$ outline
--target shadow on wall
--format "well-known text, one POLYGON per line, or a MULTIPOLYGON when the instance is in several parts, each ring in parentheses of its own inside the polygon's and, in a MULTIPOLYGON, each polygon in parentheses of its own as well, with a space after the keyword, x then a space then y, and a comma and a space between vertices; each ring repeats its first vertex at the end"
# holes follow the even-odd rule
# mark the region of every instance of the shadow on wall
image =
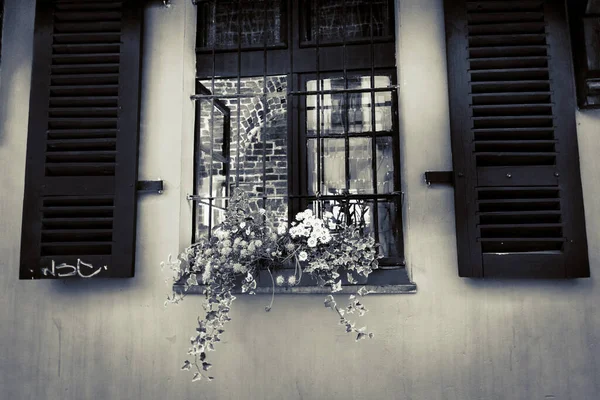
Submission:
MULTIPOLYGON (((3 20, 0 24, 2 31, 0 37, 2 44, 1 49, 2 55, 0 63, 0 105, 0 147, 4 144, 9 132, 15 129, 23 130, 22 140, 26 140, 29 96, 30 84, 33 35, 33 27, 35 8, 33 3, 16 6, 17 2, 10 2, 5 5, 3 20), (18 127, 9 121, 18 121, 18 127), (21 34, 27 32, 26 36, 21 34), (24 25, 28 29, 23 29, 24 25), (13 117, 18 115, 18 119, 13 117)), ((1 6, 4 1, 0 1, 1 6)))

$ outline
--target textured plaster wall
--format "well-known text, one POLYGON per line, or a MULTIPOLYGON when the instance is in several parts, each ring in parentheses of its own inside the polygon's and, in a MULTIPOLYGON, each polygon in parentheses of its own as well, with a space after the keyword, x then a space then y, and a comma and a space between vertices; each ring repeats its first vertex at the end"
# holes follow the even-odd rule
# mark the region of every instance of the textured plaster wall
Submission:
POLYGON ((356 344, 337 326, 335 316, 323 307, 321 296, 279 296, 271 313, 262 311, 268 297, 238 298, 221 347, 211 355, 217 380, 209 385, 190 384, 190 375, 179 372, 202 298, 189 298, 181 305, 164 309, 162 303, 168 289, 157 263, 189 239, 189 203, 182 197, 191 190, 191 135, 193 111, 189 96, 193 90, 193 7, 188 0, 176 0, 165 10, 158 1, 149 3, 146 10, 140 154, 140 179, 164 178, 167 187, 163 195, 144 195, 139 199, 136 277, 128 280, 55 282, 18 280, 18 269, 34 11, 33 0, 7 0, 0 73, 0 286, 0 399, 36 400, 125 399, 407 399, 417 400, 550 399, 596 400, 600 392, 600 289, 597 282, 600 271, 600 183, 596 172, 600 167, 600 113, 589 112, 577 114, 592 278, 587 280, 548 282, 466 280, 457 277, 452 188, 425 186, 423 171, 451 169, 442 0, 401 0, 398 5, 398 45, 403 184, 405 192, 405 224, 406 254, 412 277, 419 287, 417 295, 375 295, 365 300, 371 311, 363 320, 378 333, 374 340, 356 344))

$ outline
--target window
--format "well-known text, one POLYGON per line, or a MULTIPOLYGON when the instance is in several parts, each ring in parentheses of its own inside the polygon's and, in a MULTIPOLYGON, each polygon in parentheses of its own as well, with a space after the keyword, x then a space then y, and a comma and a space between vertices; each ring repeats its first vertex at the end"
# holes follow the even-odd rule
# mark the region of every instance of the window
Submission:
POLYGON ((272 0, 200 1, 198 5, 196 110, 194 192, 194 239, 207 233, 221 221, 228 197, 234 187, 244 188, 255 200, 255 206, 276 210, 280 222, 286 222, 298 212, 310 206, 318 215, 328 209, 347 221, 360 224, 379 241, 384 257, 381 264, 396 272, 397 278, 383 277, 388 284, 404 282, 399 159, 393 7, 393 1, 335 0, 276 1, 272 0))
POLYGON ((590 276, 579 165, 571 68, 566 60, 571 60, 564 0, 532 1, 462 1, 445 2, 451 128, 454 172, 459 275, 466 277, 576 278, 590 276))

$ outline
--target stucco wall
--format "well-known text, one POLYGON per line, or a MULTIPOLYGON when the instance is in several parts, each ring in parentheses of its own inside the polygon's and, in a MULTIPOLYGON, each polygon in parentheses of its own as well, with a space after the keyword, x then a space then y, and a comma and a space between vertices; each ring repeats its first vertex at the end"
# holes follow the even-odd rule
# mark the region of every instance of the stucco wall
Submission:
POLYGON ((193 7, 188 0, 173 0, 173 6, 165 10, 159 1, 147 2, 143 68, 140 179, 164 178, 167 187, 163 195, 145 195, 139 199, 136 278, 127 280, 93 281, 18 281, 18 270, 34 11, 33 0, 7 0, 0 74, 0 340, 0 399, 319 399, 411 399, 415 400, 548 399, 594 400, 600 396, 600 305, 600 289, 596 283, 600 269, 600 181, 596 178, 600 163, 600 113, 578 113, 578 135, 581 157, 592 279, 551 282, 466 280, 457 277, 452 188, 425 186, 423 171, 451 169, 444 31, 442 0, 399 0, 398 45, 402 150, 402 177, 405 193, 405 235, 407 264, 420 291, 413 295, 373 295, 365 300, 371 310, 363 319, 376 333, 376 339, 357 344, 341 330, 334 315, 322 306, 322 297, 314 295, 279 296, 271 313, 262 311, 269 297, 240 297, 236 301, 222 345, 211 355, 217 380, 207 385, 190 383, 190 375, 178 371, 187 349, 201 297, 189 298, 181 305, 162 308, 168 289, 158 263, 190 236, 189 203, 182 198, 191 188, 190 152, 193 113, 189 95, 193 90, 193 7))

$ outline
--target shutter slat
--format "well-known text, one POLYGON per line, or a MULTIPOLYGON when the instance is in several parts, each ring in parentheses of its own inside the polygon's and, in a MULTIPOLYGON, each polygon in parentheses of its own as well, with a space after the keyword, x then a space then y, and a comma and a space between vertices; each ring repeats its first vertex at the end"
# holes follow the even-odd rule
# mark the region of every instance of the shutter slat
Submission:
POLYGON ((496 34, 512 34, 535 33, 543 33, 545 30, 545 22, 517 22, 515 23, 485 24, 483 25, 473 25, 469 26, 469 32, 473 35, 496 34))
POLYGON ((118 113, 118 108, 114 107, 91 107, 87 106, 85 107, 74 108, 72 107, 54 107, 49 109, 49 115, 52 117, 76 117, 80 116, 107 117, 116 117, 118 113))
POLYGON ((472 94, 472 103, 474 106, 481 105, 498 105, 519 104, 546 103, 550 103, 551 92, 516 92, 510 93, 486 93, 472 94))
POLYGON ((548 80, 521 80, 517 81, 489 81, 471 82, 471 93, 485 93, 489 94, 497 92, 509 92, 507 91, 518 92, 543 91, 548 91, 550 87, 550 84, 548 80))
POLYGON ((546 56, 512 57, 505 57, 473 58, 469 60, 473 69, 500 69, 517 68, 530 66, 537 67, 542 67, 547 65, 548 57, 546 56))
POLYGON ((547 56, 548 45, 508 45, 510 46, 502 45, 500 46, 472 47, 468 49, 469 59, 483 58, 504 57, 543 57, 547 56))
POLYGON ((118 63, 120 55, 119 53, 91 53, 87 54, 55 54, 53 57, 53 61, 57 64, 85 64, 108 63, 106 64, 114 63, 118 63))
POLYGON ((472 48, 492 46, 501 46, 509 43, 522 46, 544 45, 546 41, 546 37, 545 34, 531 34, 527 33, 525 34, 511 34, 505 35, 501 34, 477 35, 469 37, 469 43, 472 48))
POLYGON ((85 43, 83 44, 79 43, 59 44, 53 45, 53 50, 55 54, 75 54, 98 53, 115 53, 119 51, 120 46, 118 42, 112 43, 96 43, 95 44, 85 43))

